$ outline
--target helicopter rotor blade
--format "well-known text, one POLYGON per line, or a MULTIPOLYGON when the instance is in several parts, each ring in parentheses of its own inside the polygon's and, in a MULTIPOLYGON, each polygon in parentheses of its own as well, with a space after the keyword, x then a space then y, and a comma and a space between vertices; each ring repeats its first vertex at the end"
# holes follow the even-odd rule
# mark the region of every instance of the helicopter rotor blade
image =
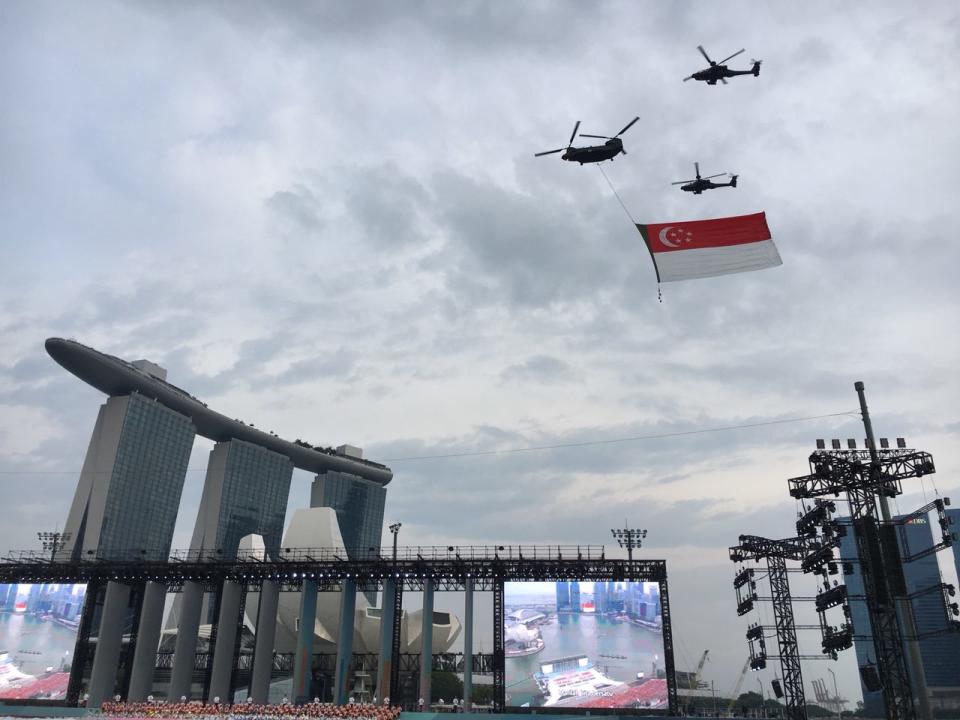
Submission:
POLYGON ((722 176, 722 175, 726 175, 728 173, 718 173, 718 174, 707 176, 702 179, 710 179, 722 176))
POLYGON ((580 137, 594 138, 601 139, 615 139, 608 136, 603 136, 588 134, 580 134, 580 137))
POLYGON ((728 83, 726 79, 724 78, 720 78, 720 81, 725 85, 729 84, 728 83))
POLYGON ((623 134, 635 124, 639 120, 639 116, 637 116, 620 131, 615 137, 618 137, 623 134))
POLYGON ((702 45, 698 45, 697 48, 711 66, 715 64, 710 58, 707 54, 702 45))
POLYGON ((556 153, 564 151, 569 148, 561 148, 554 150, 537 153, 533 156, 538 157, 556 153))
POLYGON ((700 178, 699 163, 695 161, 695 173, 698 179, 700 178))
POLYGON ((576 136, 580 123, 579 119, 576 123, 567 146, 571 147, 574 140, 576 136))
POLYGON ((693 79, 694 76, 692 75, 683 79, 683 82, 685 82, 691 79, 693 79))
POLYGON ((680 185, 690 183, 695 181, 693 180, 687 180, 683 181, 679 181, 671 183, 673 185, 680 185))
POLYGON ((742 49, 737 52, 721 61, 720 60, 718 64, 722 64, 745 51, 745 49, 742 49))

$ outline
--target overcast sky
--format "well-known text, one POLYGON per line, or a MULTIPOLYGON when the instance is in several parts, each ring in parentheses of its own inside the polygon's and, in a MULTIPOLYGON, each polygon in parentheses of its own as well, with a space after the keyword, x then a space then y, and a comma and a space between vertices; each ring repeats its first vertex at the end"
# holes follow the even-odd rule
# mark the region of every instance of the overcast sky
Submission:
MULTIPOLYGON (((128 359, 148 358, 168 368, 169 379, 229 416, 318 444, 352 443, 393 466, 386 520, 403 522, 402 544, 611 544, 609 528, 627 522, 650 531, 643 553, 669 561, 679 668, 690 668, 705 647, 713 654, 705 676, 728 693, 746 656, 746 618, 736 618, 727 549, 741 533, 789 536, 796 511, 785 479, 805 473, 815 437, 864 437, 855 415, 734 431, 509 455, 402 461, 398 458, 624 438, 853 411, 855 379, 865 380, 877 431, 934 452, 940 494, 958 490, 960 422, 957 166, 960 155, 960 9, 955 2, 786 3, 640 2, 64 3, 6 0, 0 6, 0 462, 7 490, 0 516, 0 548, 36 547, 35 532, 63 525, 102 395, 58 367, 43 351, 45 337, 66 336, 128 359), (628 153, 604 168, 638 223, 697 219, 765 211, 784 265, 764 272, 664 285, 661 305, 648 252, 598 170, 532 154, 564 145, 576 120, 586 133, 613 134, 637 114, 641 119, 624 137, 628 153), (713 87, 680 79, 703 67, 699 43, 717 60, 745 47, 733 68, 763 58, 762 74, 713 87), (739 187, 692 197, 669 184, 690 177, 694 160, 706 173, 739 172, 739 187)), ((188 544, 210 443, 200 439, 195 450, 174 545, 188 544)), ((860 698, 852 650, 836 665, 843 695, 860 698)), ((935 491, 931 480, 910 482, 898 508, 915 507, 935 491)), ((297 472, 290 507, 308 505, 309 476, 297 472)), ((826 663, 808 663, 806 681, 825 676, 826 663)), ((817 653, 819 637, 807 633, 801 647, 817 653)), ((795 586, 813 592, 813 580, 795 575, 795 586)))

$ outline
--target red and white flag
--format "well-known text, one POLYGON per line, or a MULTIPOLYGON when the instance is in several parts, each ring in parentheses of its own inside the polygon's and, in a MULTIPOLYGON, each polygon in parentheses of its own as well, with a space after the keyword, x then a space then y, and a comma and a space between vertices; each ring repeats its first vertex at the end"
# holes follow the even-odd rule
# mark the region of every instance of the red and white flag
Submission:
POLYGON ((765 212, 756 214, 707 220, 653 224, 637 226, 649 249, 656 269, 658 281, 663 282, 702 278, 763 269, 781 265, 782 261, 774 244, 766 221, 765 212))

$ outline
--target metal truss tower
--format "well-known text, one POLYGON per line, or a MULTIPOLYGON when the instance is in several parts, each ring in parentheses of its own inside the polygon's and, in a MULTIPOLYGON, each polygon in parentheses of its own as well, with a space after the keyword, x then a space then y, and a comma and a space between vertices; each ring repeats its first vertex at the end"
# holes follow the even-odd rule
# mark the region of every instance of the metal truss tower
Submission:
POLYGON ((806 720, 807 716, 800 662, 800 657, 788 578, 786 559, 802 561, 811 549, 810 539, 806 537, 772 540, 757 536, 740 535, 739 545, 730 548, 730 558, 735 562, 767 560, 772 602, 779 648, 784 696, 789 720, 806 720))
POLYGON ((932 458, 928 453, 902 448, 877 451, 864 394, 863 382, 854 385, 859 395, 862 416, 867 436, 867 451, 856 450, 854 444, 847 450, 841 450, 837 442, 832 450, 820 449, 809 456, 811 474, 789 480, 790 496, 799 499, 814 498, 845 493, 848 499, 874 644, 877 668, 889 720, 913 720, 917 717, 908 662, 904 652, 904 640, 909 639, 912 669, 917 681, 921 716, 930 717, 912 614, 907 594, 902 562, 887 504, 887 497, 894 497, 902 492, 901 480, 936 472, 932 458), (902 629, 898 617, 898 605, 907 628, 902 629), (878 521, 877 504, 882 512, 883 524, 878 521))

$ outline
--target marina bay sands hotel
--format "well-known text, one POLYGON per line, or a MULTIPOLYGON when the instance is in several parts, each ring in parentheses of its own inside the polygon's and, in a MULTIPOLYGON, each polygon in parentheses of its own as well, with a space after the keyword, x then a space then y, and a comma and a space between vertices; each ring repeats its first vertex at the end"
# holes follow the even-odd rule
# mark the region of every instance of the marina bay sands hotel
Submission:
MULTIPOLYGON (((351 561, 379 555, 387 485, 393 474, 387 466, 363 458, 360 449, 345 445, 336 449, 316 447, 299 440, 292 442, 216 412, 196 398, 166 380, 166 370, 146 360, 127 362, 68 339, 48 338, 45 350, 61 366, 108 396, 98 414, 64 530, 65 543, 56 556, 61 563, 94 560, 167 563, 190 455, 197 434, 216 442, 210 454, 190 550, 226 563, 236 558, 242 542, 256 541, 267 559, 278 559, 284 547, 341 547, 351 561), (316 473, 311 489, 311 510, 298 510, 291 527, 292 541, 282 536, 293 468, 316 473)), ((158 646, 176 643, 167 697, 189 696, 204 613, 211 618, 218 608, 204 602, 206 589, 199 583, 185 582, 173 605, 173 629, 162 627, 168 587, 163 582, 148 582, 139 603, 131 598, 131 584, 110 582, 106 585, 90 679, 86 685, 92 707, 113 696, 124 634, 130 632, 137 642, 129 668, 128 699, 143 700, 151 693, 158 646)), ((265 582, 256 599, 260 610, 248 622, 257 627, 250 696, 260 703, 267 700, 274 647, 285 640, 300 651, 304 643, 296 605, 285 611, 278 584, 265 582)), ((352 642, 376 646, 377 632, 357 622, 357 641, 353 642, 354 617, 381 626, 381 611, 368 606, 362 593, 348 603, 348 619, 312 605, 307 613, 318 616, 315 624, 303 624, 336 648, 337 624, 352 642)), ((241 633, 244 617, 240 629, 219 627, 209 699, 229 693, 229 676, 241 638, 225 642, 226 632, 241 633)), ((405 627, 406 634, 436 638, 435 650, 444 652, 460 632, 459 622, 448 614, 432 612, 432 597, 427 613, 434 618, 434 631, 422 633, 423 617, 418 612, 419 628, 405 627)), ((236 615, 250 614, 250 598, 241 605, 241 588, 228 582, 218 600, 220 614, 231 607, 236 615)), ((314 633, 309 631, 307 647, 314 647, 314 633)))

